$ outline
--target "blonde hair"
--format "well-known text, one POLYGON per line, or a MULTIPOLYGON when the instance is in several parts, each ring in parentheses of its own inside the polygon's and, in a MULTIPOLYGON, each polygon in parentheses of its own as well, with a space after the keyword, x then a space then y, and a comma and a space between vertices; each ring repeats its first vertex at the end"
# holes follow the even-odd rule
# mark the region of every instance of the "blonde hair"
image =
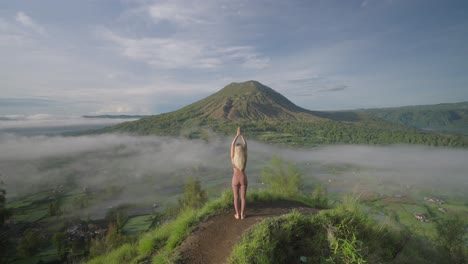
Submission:
POLYGON ((237 168, 244 171, 246 162, 245 155, 245 149, 243 145, 241 144, 236 144, 235 146, 234 153, 234 157, 232 161, 233 165, 237 168))

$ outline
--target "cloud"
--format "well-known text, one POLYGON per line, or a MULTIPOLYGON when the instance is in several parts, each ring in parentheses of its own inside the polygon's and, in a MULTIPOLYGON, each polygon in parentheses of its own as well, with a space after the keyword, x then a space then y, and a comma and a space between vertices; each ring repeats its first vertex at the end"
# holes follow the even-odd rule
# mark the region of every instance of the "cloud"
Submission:
POLYGON ((269 65, 269 58, 256 52, 254 47, 250 46, 219 46, 214 43, 209 43, 199 39, 165 38, 148 37, 142 38, 132 38, 121 36, 109 30, 104 30, 102 34, 103 38, 116 44, 120 53, 124 56, 128 58, 146 63, 157 68, 166 69, 211 69, 231 65, 239 65, 242 67, 250 69, 263 69, 269 65))
POLYGON ((177 4, 173 2, 168 2, 166 3, 156 3, 148 6, 147 10, 151 17, 155 22, 167 21, 175 23, 181 25, 188 25, 193 23, 200 24, 207 23, 207 21, 202 18, 201 11, 199 5, 193 5, 193 3, 177 4))
MULTIPOLYGON (((333 80, 324 76, 320 75, 314 75, 316 76, 288 79, 278 84, 280 86, 289 87, 289 93, 296 96, 312 96, 321 93, 338 92, 343 91, 349 87, 348 85, 340 84, 336 84, 337 80, 333 80)), ((308 75, 313 75, 315 74, 308 73, 308 75)))
POLYGON ((31 29, 37 33, 44 35, 46 32, 44 28, 37 23, 29 16, 25 13, 21 11, 19 13, 18 11, 15 18, 17 22, 18 22, 24 26, 31 29))
POLYGON ((223 61, 228 62, 235 62, 240 63, 243 67, 253 69, 263 69, 269 66, 270 58, 262 55, 256 52, 254 47, 250 46, 230 46, 228 47, 219 48, 215 53, 219 54, 223 61))
POLYGON ((222 5, 216 1, 175 1, 162 1, 140 4, 126 12, 126 17, 131 21, 145 21, 145 23, 154 23, 155 32, 160 34, 146 34, 130 36, 126 33, 118 32, 118 29, 100 29, 98 34, 117 45, 117 49, 121 55, 136 61, 140 61, 159 69, 180 69, 218 71, 227 66, 230 71, 237 70, 261 70, 267 68, 270 64, 270 58, 258 50, 258 46, 243 41, 245 37, 251 38, 250 34, 252 30, 241 27, 251 19, 258 18, 259 14, 252 17, 243 17, 238 14, 239 8, 244 8, 243 3, 235 1, 227 5, 222 5))
POLYGON ((326 92, 333 92, 342 91, 348 88, 348 86, 346 85, 333 85, 335 86, 330 86, 321 88, 315 91, 319 93, 326 92))
MULTIPOLYGON (((121 196, 112 198, 114 204, 131 202, 140 199, 168 199, 166 193, 178 196, 185 178, 189 176, 199 177, 203 184, 211 184, 218 183, 219 190, 230 187, 230 177, 232 173, 229 158, 229 143, 231 139, 211 138, 210 142, 150 136, 140 137, 106 134, 108 135, 70 137, 48 137, 44 136, 24 137, 12 135, 0 135, 0 159, 1 175, 10 197, 40 187, 47 189, 66 183, 72 175, 78 188, 83 187, 105 188, 110 185, 124 186, 121 196)), ((308 149, 292 149, 269 145, 249 140, 248 182, 254 188, 261 186, 260 182, 261 168, 267 165, 273 155, 281 156, 284 160, 298 164, 306 182, 318 179, 328 183, 329 178, 345 191, 351 191, 357 185, 378 188, 366 190, 380 192, 384 185, 399 186, 413 185, 422 190, 441 192, 449 190, 464 194, 467 187, 466 178, 468 150, 416 146, 326 146, 308 149)))
POLYGON ((316 76, 314 77, 310 77, 297 79, 293 79, 287 80, 288 83, 302 85, 306 85, 315 84, 319 81, 323 80, 325 78, 316 76))
POLYGON ((32 107, 30 106, 39 107, 48 107, 53 104, 56 104, 57 102, 53 100, 48 99, 34 98, 0 98, 0 105, 3 107, 8 107, 23 106, 23 107, 27 106, 32 107))
POLYGON ((100 125, 102 126, 111 125, 127 121, 131 121, 132 119, 87 118, 82 117, 78 116, 58 116, 46 114, 35 114, 31 115, 6 115, 0 116, 0 135, 3 130, 10 131, 26 129, 41 128, 60 128, 78 126, 93 126, 100 125))
POLYGON ((147 108, 142 106, 138 107, 134 106, 128 103, 122 102, 120 103, 111 103, 107 104, 97 111, 96 114, 128 114, 133 113, 148 114, 150 113, 149 109, 145 109, 147 108))
POLYGON ((167 69, 184 68, 212 68, 220 65, 221 61, 217 58, 212 56, 206 51, 210 47, 205 47, 203 44, 196 41, 190 40, 185 41, 171 38, 129 38, 118 35, 108 30, 103 36, 104 38, 113 42, 118 45, 120 53, 124 56, 131 59, 144 62, 155 67, 167 69))

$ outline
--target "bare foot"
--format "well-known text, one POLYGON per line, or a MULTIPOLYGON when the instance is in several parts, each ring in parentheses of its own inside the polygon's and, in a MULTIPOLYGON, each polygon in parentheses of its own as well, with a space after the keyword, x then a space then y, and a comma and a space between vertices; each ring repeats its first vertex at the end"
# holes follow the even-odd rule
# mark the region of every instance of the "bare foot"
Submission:
POLYGON ((241 217, 241 219, 244 219, 245 218, 245 214, 242 214, 241 217))
POLYGON ((237 214, 236 214, 233 216, 237 219, 239 219, 239 215, 237 214))

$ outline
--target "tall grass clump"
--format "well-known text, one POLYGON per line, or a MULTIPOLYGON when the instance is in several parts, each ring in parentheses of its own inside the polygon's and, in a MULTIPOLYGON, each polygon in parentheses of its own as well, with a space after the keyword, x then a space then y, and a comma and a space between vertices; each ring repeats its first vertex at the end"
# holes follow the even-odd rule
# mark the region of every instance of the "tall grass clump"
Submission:
POLYGON ((326 260, 327 252, 329 251, 325 229, 321 227, 320 223, 311 221, 310 216, 305 216, 297 212, 294 212, 280 217, 268 218, 255 226, 250 232, 243 236, 242 240, 234 248, 229 259, 230 263, 241 264, 248 264, 255 263, 259 264, 292 263, 299 263, 301 257, 307 259, 308 263, 320 263, 326 260))
POLYGON ((417 240, 410 236, 403 237, 397 232, 379 224, 360 210, 356 196, 345 197, 342 203, 333 209, 323 210, 316 215, 306 216, 296 212, 279 217, 266 219, 252 228, 233 249, 229 261, 236 264, 257 263, 332 263, 338 264, 359 263, 449 263, 440 259, 434 252, 426 248, 417 250, 414 246, 423 241, 417 240), (404 255, 412 252, 414 256, 404 255), (408 249, 404 246, 412 244, 408 249))

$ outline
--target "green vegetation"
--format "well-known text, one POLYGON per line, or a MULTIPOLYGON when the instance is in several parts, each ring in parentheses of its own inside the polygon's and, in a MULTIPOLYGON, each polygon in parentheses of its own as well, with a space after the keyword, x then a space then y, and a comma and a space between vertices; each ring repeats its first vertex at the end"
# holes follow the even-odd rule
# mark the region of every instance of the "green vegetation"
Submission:
POLYGON ((230 262, 238 264, 245 263, 375 263, 452 263, 433 245, 429 244, 421 238, 414 235, 407 231, 399 232, 377 223, 366 215, 359 207, 356 199, 345 199, 343 203, 333 209, 325 210, 316 215, 307 216, 295 212, 279 217, 266 219, 252 228, 235 247, 230 256, 230 262))
MULTIPOLYGON (((445 195, 445 189, 428 190, 423 186, 406 186, 376 178, 372 170, 348 164, 287 163, 276 157, 262 171, 261 180, 252 175, 250 188, 267 188, 248 192, 248 202, 264 201, 292 200, 314 207, 327 208, 331 205, 343 204, 329 210, 323 210, 318 216, 308 216, 295 213, 284 217, 265 220, 265 227, 259 226, 259 235, 247 235, 254 247, 265 248, 266 255, 257 255, 259 263, 265 263, 278 255, 285 261, 308 263, 422 263, 458 263, 466 257, 466 245, 466 236, 461 236, 463 243, 449 243, 461 238, 453 236, 465 233, 467 215, 465 198, 462 191, 458 199, 450 200, 451 195, 442 198, 448 203, 441 205, 447 212, 439 211, 439 205, 423 202, 421 198, 436 191, 445 195), (341 203, 341 195, 356 183, 364 194, 360 199, 365 211, 365 215, 355 202, 341 203), (423 213, 431 219, 430 223, 420 222, 414 217, 414 213, 423 213), (458 221, 451 221, 450 214, 461 212, 458 221), (374 217, 390 225, 388 227, 375 224, 374 217), (319 180, 312 177, 317 169, 322 172, 319 180), (308 168, 308 173, 302 173, 298 168, 308 168), (440 240, 440 245, 433 241, 440 240)), ((204 176, 202 182, 195 178, 189 178, 184 187, 180 182, 184 177, 175 173, 168 183, 163 182, 158 188, 173 195, 170 201, 176 209, 158 207, 166 204, 158 197, 151 200, 149 206, 156 202, 150 212, 127 214, 131 209, 141 209, 135 205, 123 205, 102 210, 100 220, 94 221, 83 213, 72 223, 66 216, 67 212, 93 208, 97 200, 109 201, 121 192, 123 184, 113 183, 98 189, 52 190, 21 198, 8 205, 14 208, 13 218, 21 231, 36 226, 43 227, 40 234, 46 234, 48 244, 38 246, 28 257, 9 260, 15 263, 35 263, 39 261, 84 261, 89 258, 89 263, 172 263, 178 260, 178 247, 201 221, 232 206, 232 194, 229 189, 219 199, 206 203, 207 195, 203 187, 211 186, 210 197, 219 196, 219 189, 226 180, 210 176, 223 170, 212 172, 202 166, 185 170, 184 176, 196 174, 204 176), (95 237, 70 242, 68 228, 81 225, 86 230, 90 225, 99 224, 110 230, 95 237), (58 208, 56 215, 50 216, 50 205, 56 203, 58 208), (101 218, 107 210, 107 218, 101 218), (161 210, 160 216, 155 210, 161 210), (179 196, 182 189, 184 194, 179 196)), ((256 165, 256 175, 260 174, 261 162, 251 162, 250 173, 256 165)), ((9 256, 18 256, 19 252, 14 245, 9 256)), ((256 260, 246 260, 236 259, 234 263, 243 263, 256 260)), ((29 243, 21 242, 26 249, 29 243)))
MULTIPOLYGON (((222 193, 220 198, 207 203, 203 208, 196 210, 189 208, 180 212, 180 213, 175 219, 160 226, 142 235, 140 239, 133 243, 127 243, 105 255, 91 259, 88 263, 98 264, 99 263, 117 263, 124 258, 129 263, 135 263, 144 260, 151 259, 153 263, 174 263, 178 258, 176 249, 185 238, 198 224, 209 216, 220 212, 231 207, 233 198, 231 189, 222 193)), ((248 192, 248 203, 252 203, 262 201, 292 200, 304 203, 310 206, 314 206, 310 198, 303 195, 297 194, 287 196, 276 193, 264 191, 257 192, 248 192)))
POLYGON ((59 201, 58 200, 54 200, 48 204, 48 210, 49 216, 55 216, 61 213, 59 201))
POLYGON ((233 199, 230 190, 223 193, 221 198, 207 204, 200 210, 195 210, 191 208, 181 211, 177 218, 158 227, 147 233, 143 234, 141 238, 136 243, 127 243, 106 255, 92 259, 88 263, 119 263, 123 258, 129 263, 136 262, 139 260, 151 258, 152 253, 158 252, 153 258, 153 263, 164 263, 170 260, 175 260, 178 256, 172 255, 173 251, 200 221, 208 216, 216 213, 231 205, 233 199))
POLYGON ((142 216, 138 216, 130 218, 125 224, 123 228, 123 233, 127 235, 136 235, 143 232, 148 230, 148 229, 152 224, 154 220, 154 216, 150 215, 140 215, 142 216))
POLYGON ((453 215, 449 217, 449 218, 439 222, 437 225, 437 232, 439 240, 439 243, 442 247, 447 255, 449 260, 453 263, 460 264, 464 263, 468 258, 468 239, 465 233, 466 233, 467 225, 460 215, 453 215))
MULTIPOLYGON (((5 252, 8 244, 9 243, 8 234, 3 232, 3 227, 4 223, 7 219, 11 217, 12 212, 11 209, 7 208, 5 204, 6 204, 6 191, 3 187, 3 182, 0 182, 0 252, 5 252)), ((0 254, 0 263, 3 263, 7 261, 4 258, 3 254, 0 254)))
POLYGON ((395 143, 420 144, 435 146, 468 147, 468 138, 458 135, 448 135, 425 131, 399 124, 392 123, 365 113, 357 111, 337 112, 320 112, 307 110, 299 107, 274 90, 255 81, 249 81, 242 83, 234 83, 227 86, 216 93, 206 98, 173 112, 147 117, 131 122, 122 123, 115 126, 96 131, 96 133, 107 133, 111 132, 128 133, 143 135, 182 136, 192 139, 199 138, 207 140, 213 135, 230 135, 238 126, 242 127, 245 134, 250 137, 264 142, 303 146, 321 144, 391 144, 395 143))
POLYGON ((208 198, 206 191, 202 190, 201 185, 199 180, 194 178, 195 177, 189 177, 187 181, 184 186, 184 196, 180 199, 179 200, 179 207, 184 210, 189 208, 194 209, 202 207, 206 202, 208 198))
MULTIPOLYGON (((137 242, 125 244, 103 256, 100 256, 90 260, 88 263, 116 263, 124 259, 130 263, 138 262, 146 259, 152 259, 152 263, 172 263, 177 261, 178 257, 176 249, 185 238, 193 229, 196 225, 208 217, 232 206, 233 195, 231 189, 222 193, 221 198, 210 202, 200 209, 195 210, 206 200, 206 194, 201 188, 199 181, 193 178, 189 178, 184 187, 184 197, 178 201, 182 209, 175 219, 162 225, 144 234, 137 242)), ((293 181, 294 188, 290 188, 287 192, 275 191, 269 191, 249 192, 247 199, 249 204, 258 201, 264 201, 291 200, 300 202, 310 206, 316 206, 310 197, 303 195, 300 190, 302 189, 301 180, 293 181)), ((294 177, 300 179, 300 171, 292 164, 287 165, 278 158, 273 158, 272 163, 273 168, 265 169, 272 174, 274 169, 280 169, 284 173, 278 176, 281 178, 294 177)), ((267 175, 267 183, 278 181, 276 173, 272 175, 267 175)))
POLYGON ((271 161, 271 165, 263 168, 262 173, 262 180, 268 187, 271 192, 284 195, 294 195, 300 193, 303 185, 302 182, 302 173, 295 165, 291 163, 287 164, 278 157, 273 157, 271 161))
POLYGON ((468 135, 468 102, 463 102, 459 103, 443 104, 431 105, 409 106, 402 107, 369 109, 361 110, 364 112, 391 122, 422 129, 449 132, 453 132, 468 135))
POLYGON ((27 231, 26 231, 21 239, 18 244, 17 249, 18 252, 20 256, 27 257, 31 256, 38 252, 43 245, 44 245, 44 241, 41 239, 40 235, 37 231, 29 230, 27 231))
POLYGON ((314 203, 318 206, 322 208, 326 208, 328 205, 328 200, 326 188, 321 184, 316 184, 316 186, 313 191, 311 195, 311 198, 314 203))
POLYGON ((92 239, 89 251, 90 256, 92 257, 107 253, 121 245, 124 241, 124 238, 117 227, 115 223, 110 223, 107 232, 105 236, 99 237, 92 239))
POLYGON ((7 208, 6 209, 5 203, 6 205, 6 190, 2 188, 3 186, 3 182, 0 182, 0 228, 2 227, 6 219, 8 219, 11 215, 11 210, 7 208))
POLYGON ((69 243, 68 238, 65 233, 61 232, 58 232, 53 235, 52 240, 53 243, 61 260, 65 260, 66 258, 67 251, 68 251, 70 246, 69 243))

